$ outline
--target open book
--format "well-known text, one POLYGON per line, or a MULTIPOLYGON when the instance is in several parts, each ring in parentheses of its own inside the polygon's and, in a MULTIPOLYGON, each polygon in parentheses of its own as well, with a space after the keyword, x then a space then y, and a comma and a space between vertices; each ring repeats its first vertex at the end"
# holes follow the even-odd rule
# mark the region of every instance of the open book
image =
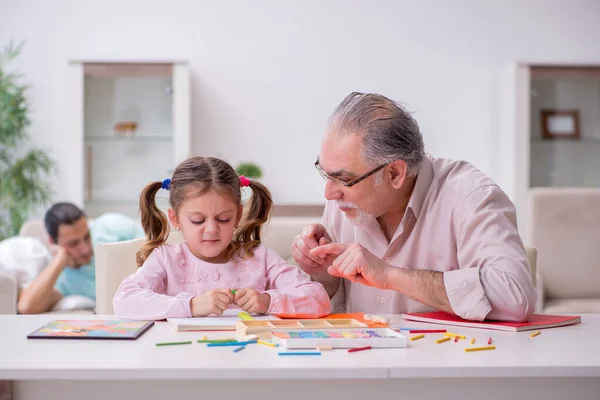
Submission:
MULTIPOLYGON (((190 318, 167 318, 167 320, 174 329, 179 332, 184 331, 235 331, 237 323, 240 319, 238 315, 242 310, 238 308, 231 308, 233 309, 228 309, 220 316, 213 316, 190 318)), ((251 315, 256 320, 271 320, 280 319, 276 316, 272 315, 257 316, 259 315, 251 315)))
POLYGON ((429 312, 402 314, 403 319, 408 320, 446 325, 450 325, 474 328, 509 331, 523 331, 556 327, 580 323, 582 319, 578 316, 543 315, 537 314, 532 315, 528 322, 517 323, 513 322, 493 321, 472 321, 466 320, 454 315, 439 311, 440 312, 429 312))

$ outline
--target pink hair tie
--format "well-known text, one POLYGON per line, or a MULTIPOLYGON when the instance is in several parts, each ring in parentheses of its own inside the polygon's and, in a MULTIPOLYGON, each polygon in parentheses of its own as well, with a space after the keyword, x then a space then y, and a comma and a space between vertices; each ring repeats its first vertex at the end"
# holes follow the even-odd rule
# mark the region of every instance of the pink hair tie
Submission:
POLYGON ((240 186, 242 187, 246 187, 250 186, 250 182, 251 182, 249 179, 242 175, 241 174, 239 178, 240 186))

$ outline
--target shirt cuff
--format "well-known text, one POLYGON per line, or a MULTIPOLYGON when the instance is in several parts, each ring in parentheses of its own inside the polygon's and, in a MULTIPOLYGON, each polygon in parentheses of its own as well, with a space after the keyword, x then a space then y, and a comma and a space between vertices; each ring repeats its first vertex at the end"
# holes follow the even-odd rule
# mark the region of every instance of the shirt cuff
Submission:
POLYGON ((179 294, 175 297, 175 301, 173 304, 173 315, 178 315, 174 318, 192 318, 191 305, 191 301, 195 296, 190 293, 184 292, 179 294))
POLYGON ((452 309, 457 315, 464 319, 470 320, 483 321, 492 308, 487 298, 482 284, 480 278, 480 267, 471 267, 462 269, 444 272, 444 283, 449 301, 452 309))
POLYGON ((282 294, 275 290, 266 290, 268 291, 263 291, 262 293, 270 295, 270 303, 267 311, 266 314, 272 314, 276 315, 283 312, 284 311, 282 306, 282 294))

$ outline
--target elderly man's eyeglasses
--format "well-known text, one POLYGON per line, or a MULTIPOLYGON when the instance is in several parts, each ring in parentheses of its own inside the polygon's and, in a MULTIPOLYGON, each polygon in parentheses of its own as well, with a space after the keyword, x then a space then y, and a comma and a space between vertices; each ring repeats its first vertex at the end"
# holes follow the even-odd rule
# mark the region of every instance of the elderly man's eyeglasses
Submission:
POLYGON ((333 177, 326 173, 319 164, 318 158, 314 165, 317 170, 323 178, 325 180, 330 180, 336 183, 338 183, 346 187, 351 187, 364 180, 375 173, 387 166, 389 164, 384 164, 379 166, 356 179, 349 182, 333 177))

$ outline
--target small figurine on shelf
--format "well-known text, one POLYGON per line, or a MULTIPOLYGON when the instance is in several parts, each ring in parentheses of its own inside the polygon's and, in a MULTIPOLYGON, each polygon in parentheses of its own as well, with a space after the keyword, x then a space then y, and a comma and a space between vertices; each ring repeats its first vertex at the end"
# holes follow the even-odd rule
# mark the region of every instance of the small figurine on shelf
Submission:
POLYGON ((117 135, 120 136, 124 137, 133 136, 137 127, 137 123, 135 122, 120 122, 115 124, 114 128, 117 135))

